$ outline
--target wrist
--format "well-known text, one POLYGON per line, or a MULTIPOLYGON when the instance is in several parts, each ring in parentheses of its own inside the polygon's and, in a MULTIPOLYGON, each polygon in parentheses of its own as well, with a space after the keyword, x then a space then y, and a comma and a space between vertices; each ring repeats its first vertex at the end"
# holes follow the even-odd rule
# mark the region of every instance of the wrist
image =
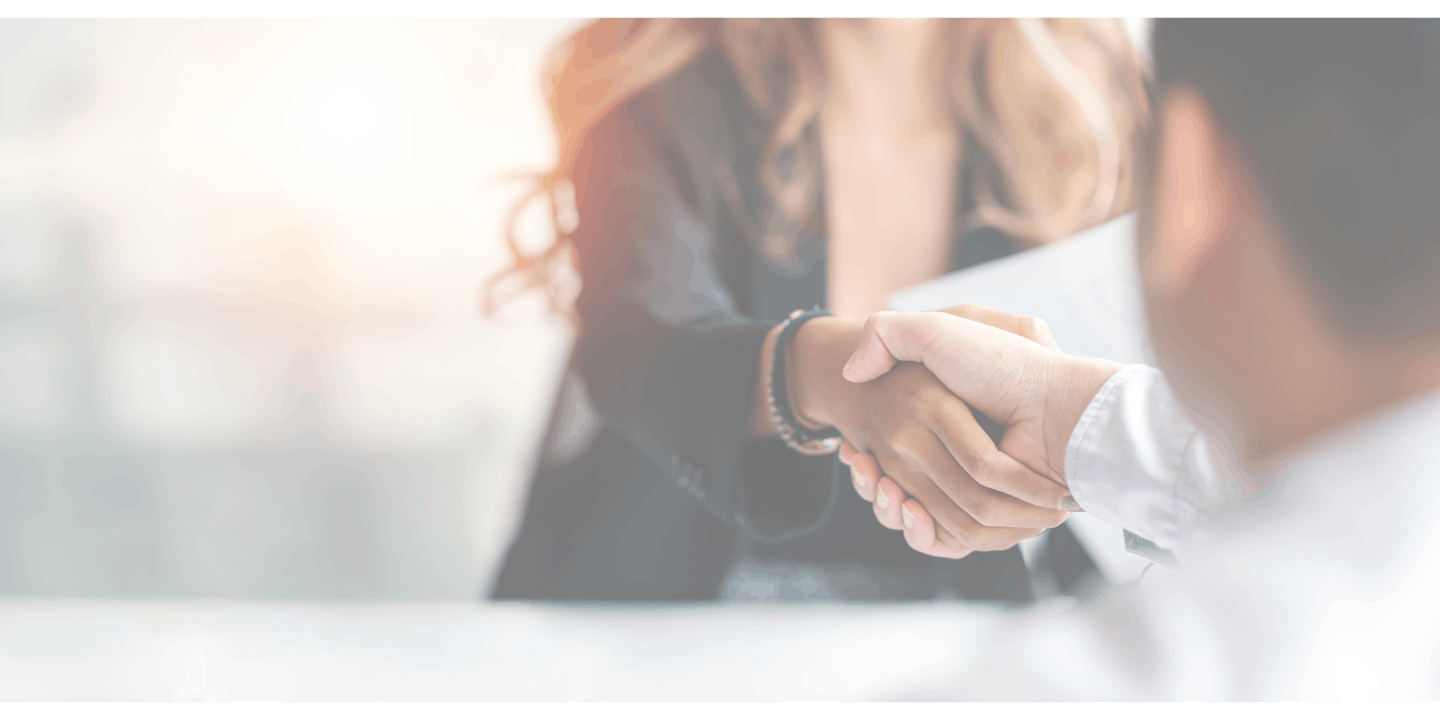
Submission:
POLYGON ((1047 390, 1044 413, 1047 455, 1050 466, 1063 479, 1066 456, 1071 436, 1087 408, 1104 385, 1124 365, 1108 360, 1078 357, 1058 354, 1056 370, 1051 374, 1055 384, 1047 390))
POLYGON ((790 405, 798 421, 811 430, 836 426, 837 388, 849 385, 841 375, 844 364, 858 343, 864 324, 864 319, 829 316, 812 319, 798 330, 786 355, 786 373, 790 405))

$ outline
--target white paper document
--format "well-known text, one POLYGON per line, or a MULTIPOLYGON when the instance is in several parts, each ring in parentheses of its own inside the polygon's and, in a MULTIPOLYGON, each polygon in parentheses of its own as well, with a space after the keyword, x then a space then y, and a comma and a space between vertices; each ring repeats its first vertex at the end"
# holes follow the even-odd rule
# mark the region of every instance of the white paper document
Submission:
POLYGON ((892 294, 887 303, 891 309, 910 311, 934 310, 968 303, 972 303, 1045 319, 1062 350, 1070 354, 1109 359, 1124 363, 1153 363, 1144 328, 1142 296, 1135 257, 1135 224, 1131 213, 1057 243, 957 272, 892 294))
MULTIPOLYGON (((1145 329, 1142 295, 1136 260, 1135 216, 1131 213, 1054 244, 953 273, 890 295, 887 304, 893 310, 927 311, 971 303, 1045 319, 1061 349, 1069 354, 1154 365, 1153 354, 1145 329)), ((1067 522, 1111 583, 1122 584, 1138 579, 1149 561, 1125 551, 1122 530, 1078 512, 1067 522)), ((1028 560, 1044 535, 1021 543, 1028 560)))

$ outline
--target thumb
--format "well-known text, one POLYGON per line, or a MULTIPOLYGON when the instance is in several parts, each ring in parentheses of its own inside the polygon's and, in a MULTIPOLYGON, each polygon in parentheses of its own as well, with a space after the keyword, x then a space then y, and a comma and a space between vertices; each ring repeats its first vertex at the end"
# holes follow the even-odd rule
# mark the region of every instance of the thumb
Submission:
POLYGON ((842 376, 848 381, 862 383, 884 375, 900 361, 922 361, 926 342, 924 333, 916 331, 906 332, 912 324, 922 323, 926 320, 920 315, 912 313, 878 312, 871 315, 865 325, 857 348, 842 370, 842 376))
POLYGON ((1023 379, 1028 363, 1037 356, 1056 352, 1020 336, 976 321, 943 312, 881 312, 873 315, 866 322, 857 348, 842 372, 844 379, 856 383, 867 382, 883 375, 900 362, 921 362, 954 394, 972 407, 1002 423, 1014 412, 1016 383, 1004 381, 1023 379))

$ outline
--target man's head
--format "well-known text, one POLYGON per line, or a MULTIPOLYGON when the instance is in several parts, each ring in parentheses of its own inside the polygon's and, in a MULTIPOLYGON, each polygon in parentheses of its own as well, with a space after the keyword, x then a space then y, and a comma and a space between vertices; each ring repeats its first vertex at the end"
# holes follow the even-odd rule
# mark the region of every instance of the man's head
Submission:
POLYGON ((1440 21, 1212 20, 1158 20, 1154 32, 1156 122, 1142 222, 1141 264, 1147 290, 1151 328, 1162 361, 1190 409, 1235 441, 1246 455, 1260 455, 1312 434, 1362 410, 1436 384, 1436 343, 1440 338, 1440 21))

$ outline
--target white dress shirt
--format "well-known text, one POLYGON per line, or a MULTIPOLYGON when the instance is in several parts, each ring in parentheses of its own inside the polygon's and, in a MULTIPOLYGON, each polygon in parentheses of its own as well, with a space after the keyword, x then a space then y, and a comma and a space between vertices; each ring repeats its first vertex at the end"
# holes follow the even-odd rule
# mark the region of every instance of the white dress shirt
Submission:
POLYGON ((1066 457, 1067 481, 1077 501, 1092 514, 1150 541, 1178 560, 1179 572, 1150 573, 1141 583, 1117 589, 1092 606, 1042 608, 995 623, 958 655, 957 683, 936 695, 983 699, 1436 699, 1440 694, 1440 537, 1435 530, 1440 507, 1440 395, 1432 394, 1389 407, 1306 444, 1258 476, 1236 477, 1218 471, 1214 447, 1187 418, 1158 370, 1134 364, 1121 370, 1098 392, 1072 434, 1066 457))

